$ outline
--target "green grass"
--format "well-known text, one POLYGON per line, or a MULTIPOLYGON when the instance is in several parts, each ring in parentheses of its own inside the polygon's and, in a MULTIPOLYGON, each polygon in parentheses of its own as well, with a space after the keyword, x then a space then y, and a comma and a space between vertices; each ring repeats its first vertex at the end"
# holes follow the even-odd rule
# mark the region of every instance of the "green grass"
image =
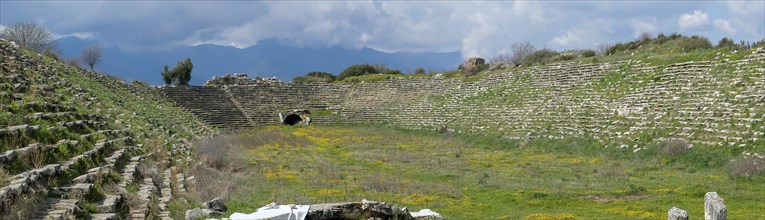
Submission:
MULTIPOLYGON (((448 219, 481 219, 565 217, 588 219, 651 219, 664 218, 668 209, 674 206, 686 209, 693 218, 703 217, 703 197, 706 192, 716 191, 725 199, 729 217, 737 219, 764 219, 765 199, 765 175, 734 179, 728 175, 727 161, 739 152, 730 149, 698 147, 687 153, 672 157, 660 155, 655 147, 634 154, 631 149, 605 148, 599 141, 586 138, 572 138, 561 140, 545 140, 510 141, 493 134, 448 136, 430 131, 401 129, 370 125, 328 125, 303 127, 271 126, 236 135, 240 140, 224 145, 236 159, 229 160, 247 164, 240 171, 217 174, 227 176, 229 183, 239 187, 227 188, 229 213, 240 212, 248 213, 272 201, 282 204, 298 203, 307 204, 367 199, 383 201, 407 207, 411 210, 429 208, 438 212, 448 219)), ((214 190, 212 194, 220 193, 221 185, 205 185, 197 191, 214 190)), ((198 198, 205 201, 213 198, 198 198)))

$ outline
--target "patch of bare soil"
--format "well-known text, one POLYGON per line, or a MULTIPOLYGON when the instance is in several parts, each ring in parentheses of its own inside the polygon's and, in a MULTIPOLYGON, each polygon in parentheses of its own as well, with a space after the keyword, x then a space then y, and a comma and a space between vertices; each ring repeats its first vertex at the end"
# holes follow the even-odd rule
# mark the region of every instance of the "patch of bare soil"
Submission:
POLYGON ((606 203, 614 201, 630 200, 645 199, 655 198, 656 196, 654 195, 639 194, 635 195, 627 195, 613 196, 595 195, 583 196, 579 198, 589 199, 600 203, 606 203))

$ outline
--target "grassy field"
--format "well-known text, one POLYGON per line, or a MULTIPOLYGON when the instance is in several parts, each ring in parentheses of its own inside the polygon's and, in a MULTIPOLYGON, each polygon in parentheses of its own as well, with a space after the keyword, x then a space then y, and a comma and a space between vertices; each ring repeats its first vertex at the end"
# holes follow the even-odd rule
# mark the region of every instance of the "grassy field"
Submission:
POLYGON ((689 151, 663 152, 656 146, 635 153, 630 149, 620 149, 587 139, 512 141, 493 136, 444 134, 429 131, 405 130, 382 126, 364 125, 323 125, 298 127, 270 126, 234 135, 220 136, 198 143, 196 147, 203 165, 196 168, 197 187, 187 198, 175 200, 170 206, 178 214, 196 202, 222 195, 229 206, 229 214, 236 212, 248 213, 272 201, 282 204, 305 204, 359 200, 364 199, 383 201, 407 207, 411 210, 431 208, 449 219, 665 219, 667 210, 674 206, 687 210, 692 218, 702 218, 704 193, 716 190, 725 201, 730 219, 765 219, 765 176, 735 177, 730 174, 731 160, 742 154, 734 149, 697 147, 689 151))

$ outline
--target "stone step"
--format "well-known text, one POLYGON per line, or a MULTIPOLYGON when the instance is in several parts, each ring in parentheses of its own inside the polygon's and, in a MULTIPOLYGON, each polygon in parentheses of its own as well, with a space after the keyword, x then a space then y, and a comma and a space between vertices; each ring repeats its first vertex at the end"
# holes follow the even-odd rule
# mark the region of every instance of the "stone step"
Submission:
POLYGON ((120 195, 115 195, 107 194, 104 200, 100 201, 97 203, 98 209, 99 212, 103 213, 107 213, 116 212, 118 207, 124 203, 123 197, 120 195))
POLYGON ((53 188, 50 193, 59 197, 62 198, 78 199, 83 198, 92 193, 94 189, 94 184, 90 183, 73 183, 75 184, 70 184, 63 186, 53 188))
POLYGON ((67 199, 49 198, 37 204, 38 208, 33 214, 33 219, 56 220, 61 219, 75 219, 75 214, 79 201, 80 200, 74 199, 67 199))
POLYGON ((118 220, 120 219, 118 215, 115 213, 98 213, 96 214, 91 214, 91 220, 118 220))

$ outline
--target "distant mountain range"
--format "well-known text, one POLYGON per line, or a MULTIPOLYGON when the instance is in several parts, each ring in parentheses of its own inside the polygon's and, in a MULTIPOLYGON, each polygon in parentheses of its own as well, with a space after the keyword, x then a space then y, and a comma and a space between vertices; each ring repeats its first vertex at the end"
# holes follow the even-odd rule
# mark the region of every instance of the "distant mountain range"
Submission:
MULTIPOLYGON (((103 62, 96 65, 95 69, 121 78, 127 81, 140 80, 156 85, 162 84, 160 73, 166 64, 172 68, 177 62, 191 57, 194 67, 190 84, 201 85, 213 76, 218 76, 228 73, 246 73, 251 77, 275 77, 286 81, 312 71, 325 71, 336 75, 349 66, 355 64, 385 64, 387 68, 398 69, 405 73, 412 72, 419 67, 434 71, 453 70, 462 62, 460 52, 436 53, 387 53, 368 48, 352 49, 337 47, 311 48, 299 48, 283 44, 277 39, 266 39, 251 47, 241 49, 229 46, 207 45, 177 47, 173 49, 161 51, 137 52, 124 51, 111 47, 102 47, 103 53, 103 62)), ((82 49, 89 46, 97 45, 97 41, 85 40, 73 37, 58 38, 58 46, 64 58, 74 57, 78 58, 82 49)))

